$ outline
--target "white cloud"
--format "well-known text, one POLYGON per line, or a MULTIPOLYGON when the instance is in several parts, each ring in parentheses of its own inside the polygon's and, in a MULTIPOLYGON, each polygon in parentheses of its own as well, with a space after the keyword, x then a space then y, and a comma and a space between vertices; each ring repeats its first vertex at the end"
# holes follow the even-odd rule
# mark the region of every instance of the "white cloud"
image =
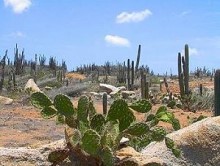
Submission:
POLYGON ((105 41, 110 44, 120 46, 124 46, 129 47, 130 45, 130 43, 128 39, 118 36, 114 35, 106 35, 105 37, 105 41))
POLYGON ((4 3, 6 7, 12 7, 13 11, 18 14, 19 14, 28 9, 31 5, 31 0, 4 0, 4 3))
MULTIPOLYGON (((199 55, 199 53, 197 49, 195 48, 193 48, 189 47, 189 56, 192 56, 199 55)), ((184 50, 182 50, 181 54, 184 55, 184 50)))
POLYGON ((185 11, 182 12, 182 14, 181 12, 179 16, 182 17, 187 15, 191 13, 191 11, 189 10, 185 11))
POLYGON ((134 22, 138 22, 143 21, 143 20, 153 14, 152 13, 150 10, 146 9, 147 10, 136 12, 127 13, 129 12, 123 12, 118 15, 117 14, 116 21, 118 23, 125 23, 134 22))
POLYGON ((9 35, 10 37, 19 38, 25 37, 25 34, 19 31, 15 32, 14 32, 9 35))
POLYGON ((198 50, 195 48, 190 48, 189 46, 189 54, 190 56, 197 55, 199 54, 198 50))

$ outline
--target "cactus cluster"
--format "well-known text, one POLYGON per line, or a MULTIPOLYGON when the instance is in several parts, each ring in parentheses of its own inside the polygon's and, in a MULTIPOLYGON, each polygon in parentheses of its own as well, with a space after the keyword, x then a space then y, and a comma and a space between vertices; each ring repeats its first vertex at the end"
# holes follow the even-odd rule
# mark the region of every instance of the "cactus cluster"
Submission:
MULTIPOLYGON (((166 131, 162 128, 154 127, 160 121, 171 123, 174 127, 174 129, 180 129, 179 123, 172 113, 168 112, 164 107, 160 108, 155 115, 151 114, 146 120, 146 122, 135 122, 136 119, 133 112, 134 111, 142 113, 148 113, 151 109, 151 105, 149 101, 145 100, 141 100, 134 103, 130 104, 121 99, 115 100, 111 106, 107 114, 100 114, 96 113, 92 102, 87 96, 81 96, 78 102, 78 107, 75 109, 71 101, 67 96, 60 94, 55 97, 53 101, 46 96, 43 92, 37 92, 32 94, 31 101, 34 106, 41 109, 41 113, 44 118, 51 118, 55 116, 59 122, 67 125, 65 132, 67 145, 66 149, 53 152, 49 155, 48 159, 55 165, 62 161, 68 157, 72 162, 77 158, 78 162, 85 163, 93 162, 99 165, 101 164, 109 166, 114 165, 115 161, 115 152, 118 150, 122 137, 128 137, 131 143, 138 140, 138 148, 142 148, 147 142, 142 140, 148 140, 147 144, 153 141, 160 141, 165 139, 166 131), (68 128, 71 128, 72 133, 68 133, 68 128)), ((177 148, 171 147, 172 150, 177 148)))

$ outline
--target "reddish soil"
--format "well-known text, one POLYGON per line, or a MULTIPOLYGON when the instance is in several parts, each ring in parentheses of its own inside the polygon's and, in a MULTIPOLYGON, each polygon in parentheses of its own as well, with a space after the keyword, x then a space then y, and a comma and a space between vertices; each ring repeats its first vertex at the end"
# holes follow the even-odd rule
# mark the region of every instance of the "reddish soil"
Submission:
MULTIPOLYGON (((40 111, 31 106, 24 106, 15 103, 15 104, 8 106, 4 107, 0 112, 0 147, 15 147, 26 146, 37 147, 40 145, 52 142, 53 141, 58 140, 64 137, 64 127, 61 125, 56 125, 55 119, 46 120, 41 117, 40 111)), ((190 112, 186 112, 182 110, 178 109, 170 109, 180 121, 182 127, 188 126, 192 121, 194 119, 201 115, 212 116, 212 112, 209 110, 205 110, 194 113, 190 112)), ((97 101, 93 100, 95 101, 95 105, 97 112, 102 113, 102 105, 101 101, 97 101)), ((169 84, 170 90, 173 92, 178 92, 178 87, 176 82, 172 83, 174 84, 169 84)), ((139 113, 136 113, 136 118, 140 121, 145 119, 145 116, 139 113)), ((171 125, 164 123, 158 123, 165 127, 169 130, 171 129, 171 125)), ((213 86, 213 82, 204 82, 203 85, 208 87, 213 86)), ((198 82, 194 82, 189 85, 192 87, 198 87, 198 82)), ((155 105, 152 109, 153 113, 158 109, 160 105, 155 105)), ((77 104, 77 99, 73 101, 75 107, 77 104)))

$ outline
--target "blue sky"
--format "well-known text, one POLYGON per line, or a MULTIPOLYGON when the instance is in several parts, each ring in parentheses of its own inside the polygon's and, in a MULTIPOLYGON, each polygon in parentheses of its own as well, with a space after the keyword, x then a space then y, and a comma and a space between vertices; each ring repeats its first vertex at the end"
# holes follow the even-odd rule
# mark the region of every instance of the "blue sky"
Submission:
POLYGON ((52 0, 0 0, 0 18, 1 22, 0 35, 0 55, 4 55, 5 50, 8 49, 9 57, 14 57, 13 53, 16 42, 20 50, 25 49, 25 55, 27 59, 34 59, 34 53, 43 54, 48 57, 55 56, 58 61, 65 60, 70 71, 81 64, 89 64, 93 63, 100 64, 104 64, 107 60, 114 63, 126 61, 127 59, 136 60, 138 45, 142 44, 141 60, 141 64, 147 65, 157 73, 161 73, 170 72, 177 73, 177 53, 182 51, 186 42, 190 46, 190 69, 194 70, 197 66, 201 67, 205 66, 210 69, 215 68, 220 68, 220 0, 127 0, 52 0))

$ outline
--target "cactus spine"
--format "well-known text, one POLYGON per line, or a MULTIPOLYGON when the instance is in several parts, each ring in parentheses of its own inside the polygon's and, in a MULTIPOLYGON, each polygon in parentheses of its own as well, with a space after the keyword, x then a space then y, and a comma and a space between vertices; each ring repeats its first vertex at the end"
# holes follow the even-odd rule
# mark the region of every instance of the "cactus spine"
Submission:
POLYGON ((220 70, 218 70, 220 69, 216 70, 214 80, 214 98, 215 112, 215 116, 219 116, 220 114, 220 70))

